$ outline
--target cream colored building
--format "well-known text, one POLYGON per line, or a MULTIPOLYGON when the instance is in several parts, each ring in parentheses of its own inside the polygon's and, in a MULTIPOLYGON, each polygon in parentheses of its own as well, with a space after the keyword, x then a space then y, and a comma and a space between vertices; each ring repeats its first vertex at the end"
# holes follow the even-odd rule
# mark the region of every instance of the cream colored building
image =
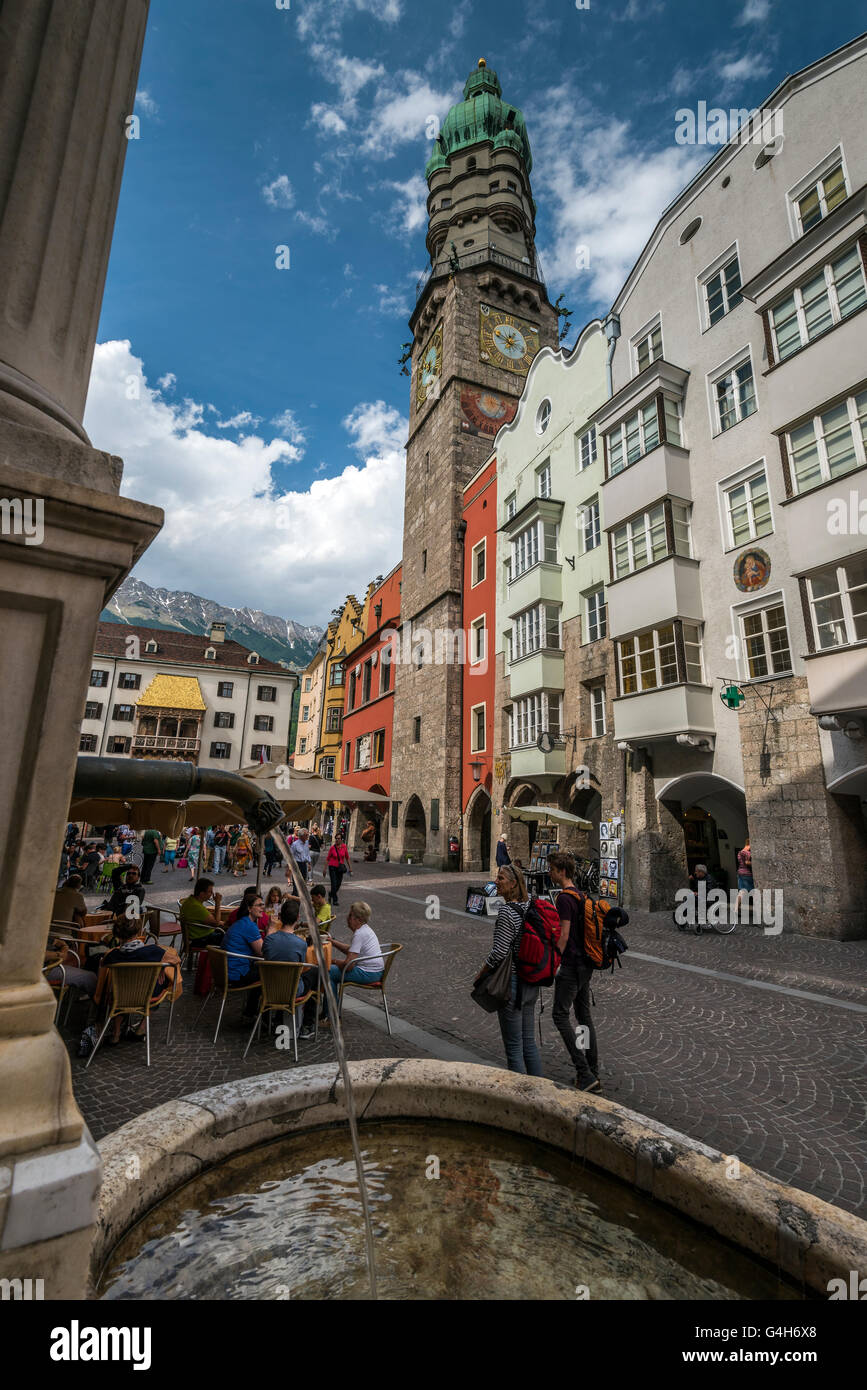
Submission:
POLYGON ((299 675, 225 638, 225 624, 213 623, 208 636, 103 622, 99 624, 80 735, 79 751, 86 755, 179 759, 230 771, 264 760, 280 764, 286 761, 293 698, 299 675))
POLYGON ((319 733, 325 669, 325 647, 324 640, 301 675, 299 686, 299 708, 293 764, 296 769, 311 772, 315 771, 315 756, 319 733))

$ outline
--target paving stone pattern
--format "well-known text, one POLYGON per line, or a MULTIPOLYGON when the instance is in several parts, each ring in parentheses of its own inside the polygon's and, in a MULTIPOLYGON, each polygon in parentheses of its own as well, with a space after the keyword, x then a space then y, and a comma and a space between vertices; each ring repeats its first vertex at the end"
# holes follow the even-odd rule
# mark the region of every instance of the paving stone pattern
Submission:
MULTIPOLYGON (((637 912, 624 933, 630 946, 623 970, 594 982, 602 1081, 608 1097, 842 1207, 864 1214, 867 1131, 865 1107, 867 1013, 842 1007, 834 1000, 867 1007, 867 942, 765 934, 746 924, 730 935, 679 933, 668 914, 637 912), (755 980, 825 996, 818 1001, 754 987, 755 980), (698 966, 736 979, 694 973, 679 966, 698 966)), ((405 945, 391 975, 388 1000, 393 1014, 430 1032, 432 1053, 437 1039, 462 1044, 493 1065, 504 1065, 497 1018, 484 1014, 469 998, 472 979, 490 947, 494 921, 464 915, 466 885, 480 877, 441 873, 414 866, 357 863, 341 894, 340 917, 354 897, 366 898, 373 907, 373 924, 381 940, 405 945), (431 895, 440 901, 439 921, 425 917, 431 895)), ((143 1109, 218 1081, 294 1065, 292 1055, 264 1042, 254 1045, 245 1064, 240 1061, 247 1035, 236 1019, 242 1005, 233 1000, 218 1048, 212 1048, 213 1025, 194 1023, 201 1001, 188 990, 176 1011, 176 1036, 169 1050, 162 1045, 164 1022, 154 1021, 153 1067, 147 1072, 139 1044, 122 1044, 98 1057, 85 1075, 82 1061, 72 1060, 76 1096, 97 1139, 143 1109)), ((419 1049, 354 1015, 345 1015, 345 1033, 352 1058, 425 1055, 419 1049)), ((571 1085, 572 1069, 551 1019, 552 991, 543 991, 540 1044, 547 1077, 571 1085)), ((300 1064, 329 1060, 334 1054, 331 1038, 299 1044, 300 1064)), ((158 873, 150 900, 171 904, 179 889, 164 891, 158 873)), ((227 900, 240 895, 241 881, 226 881, 227 900)))

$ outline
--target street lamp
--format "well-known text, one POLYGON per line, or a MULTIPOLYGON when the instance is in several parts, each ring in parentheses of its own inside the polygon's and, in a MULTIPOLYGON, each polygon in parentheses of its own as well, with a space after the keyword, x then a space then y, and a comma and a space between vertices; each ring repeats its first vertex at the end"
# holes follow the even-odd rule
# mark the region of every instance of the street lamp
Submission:
POLYGON ((483 765, 482 761, 475 760, 477 761, 470 761, 469 765, 472 771, 474 783, 479 783, 481 779, 481 773, 483 765))

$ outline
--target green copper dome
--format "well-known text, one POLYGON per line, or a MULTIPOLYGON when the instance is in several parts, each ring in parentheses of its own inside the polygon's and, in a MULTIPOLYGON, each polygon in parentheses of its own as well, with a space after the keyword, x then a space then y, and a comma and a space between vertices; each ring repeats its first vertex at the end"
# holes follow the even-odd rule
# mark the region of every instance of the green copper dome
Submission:
POLYGON ((448 156, 486 140, 493 141, 495 148, 506 146, 513 148, 523 156, 528 175, 532 168, 532 157, 525 123, 521 110, 503 101, 501 87, 496 73, 481 61, 479 66, 468 78, 464 88, 464 99, 449 111, 426 167, 426 178, 430 178, 435 171, 447 167, 448 156))

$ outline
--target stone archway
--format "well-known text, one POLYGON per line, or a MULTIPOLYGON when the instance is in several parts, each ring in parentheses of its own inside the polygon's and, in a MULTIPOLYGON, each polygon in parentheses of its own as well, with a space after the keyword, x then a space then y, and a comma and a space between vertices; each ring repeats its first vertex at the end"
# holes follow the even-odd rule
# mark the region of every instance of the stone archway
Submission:
POLYGON ((691 873, 697 863, 704 863, 721 887, 737 887, 736 855, 749 837, 745 794, 742 788, 722 776, 709 772, 693 772, 674 778, 658 792, 657 797, 676 818, 683 828, 687 872, 691 873))
POLYGON ((427 847, 427 824, 423 806, 418 796, 412 795, 408 800, 404 817, 403 858, 416 863, 422 863, 427 847))
POLYGON ((467 806, 464 819, 464 855, 463 868, 468 871, 479 871, 485 874, 491 873, 492 845, 492 806, 490 796, 485 788, 480 786, 473 793, 467 806))
POLYGON ((507 786, 504 801, 505 818, 504 829, 511 859, 519 859, 525 870, 529 867, 532 848, 534 840, 536 823, 531 823, 513 820, 508 817, 509 808, 539 804, 543 798, 539 788, 531 783, 518 780, 507 786))

